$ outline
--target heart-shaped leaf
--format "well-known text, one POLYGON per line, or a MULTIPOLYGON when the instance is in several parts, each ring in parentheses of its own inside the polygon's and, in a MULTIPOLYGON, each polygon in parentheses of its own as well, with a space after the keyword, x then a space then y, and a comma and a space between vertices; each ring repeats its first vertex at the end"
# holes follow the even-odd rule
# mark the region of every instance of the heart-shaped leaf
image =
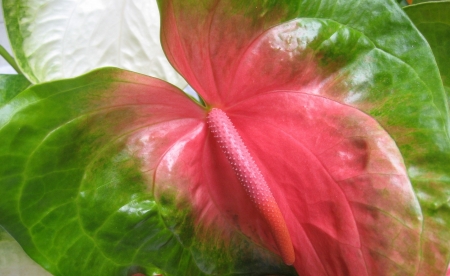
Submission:
POLYGON ((103 66, 114 66, 162 78, 182 87, 186 84, 182 77, 176 73, 165 57, 159 41, 159 15, 156 1, 103 0, 78 1, 74 0, 2 0, 7 29, 13 50, 19 66, 30 81, 37 83, 53 80, 74 77, 103 66))

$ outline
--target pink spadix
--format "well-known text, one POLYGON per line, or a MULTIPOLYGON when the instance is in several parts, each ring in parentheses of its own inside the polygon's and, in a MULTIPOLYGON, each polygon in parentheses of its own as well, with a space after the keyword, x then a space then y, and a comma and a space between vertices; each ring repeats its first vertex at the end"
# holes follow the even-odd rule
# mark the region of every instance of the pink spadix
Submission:
POLYGON ((284 262, 288 265, 292 265, 295 260, 295 255, 290 235, 283 216, 277 203, 264 177, 228 116, 221 109, 213 108, 209 113, 207 119, 208 125, 216 140, 225 154, 246 194, 267 223, 274 238, 279 251, 284 262))

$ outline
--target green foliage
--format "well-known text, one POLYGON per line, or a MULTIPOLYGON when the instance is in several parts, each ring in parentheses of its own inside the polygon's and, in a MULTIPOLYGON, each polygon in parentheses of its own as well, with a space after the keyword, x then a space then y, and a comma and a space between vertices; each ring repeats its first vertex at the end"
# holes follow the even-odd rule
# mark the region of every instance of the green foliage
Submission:
POLYGON ((450 36, 450 1, 440 1, 438 2, 433 2, 409 6, 404 9, 407 14, 427 40, 432 50, 439 68, 444 86, 450 103, 450 67, 449 63, 450 59, 450 39, 448 39, 450 36))

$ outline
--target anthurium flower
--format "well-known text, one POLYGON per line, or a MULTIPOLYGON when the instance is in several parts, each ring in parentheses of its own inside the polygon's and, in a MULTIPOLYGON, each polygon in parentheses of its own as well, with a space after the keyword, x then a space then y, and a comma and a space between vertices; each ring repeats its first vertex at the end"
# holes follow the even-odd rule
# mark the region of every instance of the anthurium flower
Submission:
POLYGON ((102 69, 78 78, 33 86, 6 103, 0 109, 1 161, 6 165, 1 172, 5 198, 0 202, 1 222, 39 263, 53 273, 63 275, 84 273, 100 275, 164 272, 170 275, 439 275, 445 272, 449 256, 446 235, 447 211, 429 207, 439 197, 428 191, 446 191, 449 152, 448 109, 438 71, 426 42, 394 3, 379 1, 351 1, 327 4, 314 1, 210 1, 160 0, 159 4, 162 22, 161 41, 168 59, 203 99, 197 102, 172 85, 157 79, 117 69, 102 69), (378 17, 348 16, 349 7, 359 3, 358 11, 377 12, 378 17), (403 45, 415 45, 414 52, 403 45))

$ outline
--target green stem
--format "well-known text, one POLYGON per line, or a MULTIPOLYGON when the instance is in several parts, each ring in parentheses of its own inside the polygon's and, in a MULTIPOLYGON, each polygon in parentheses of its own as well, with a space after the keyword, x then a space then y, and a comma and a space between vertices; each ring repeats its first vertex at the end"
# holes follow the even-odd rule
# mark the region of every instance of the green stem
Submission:
POLYGON ((13 57, 10 55, 2 45, 0 45, 0 54, 13 68, 17 73, 23 75, 22 71, 19 68, 13 57))

